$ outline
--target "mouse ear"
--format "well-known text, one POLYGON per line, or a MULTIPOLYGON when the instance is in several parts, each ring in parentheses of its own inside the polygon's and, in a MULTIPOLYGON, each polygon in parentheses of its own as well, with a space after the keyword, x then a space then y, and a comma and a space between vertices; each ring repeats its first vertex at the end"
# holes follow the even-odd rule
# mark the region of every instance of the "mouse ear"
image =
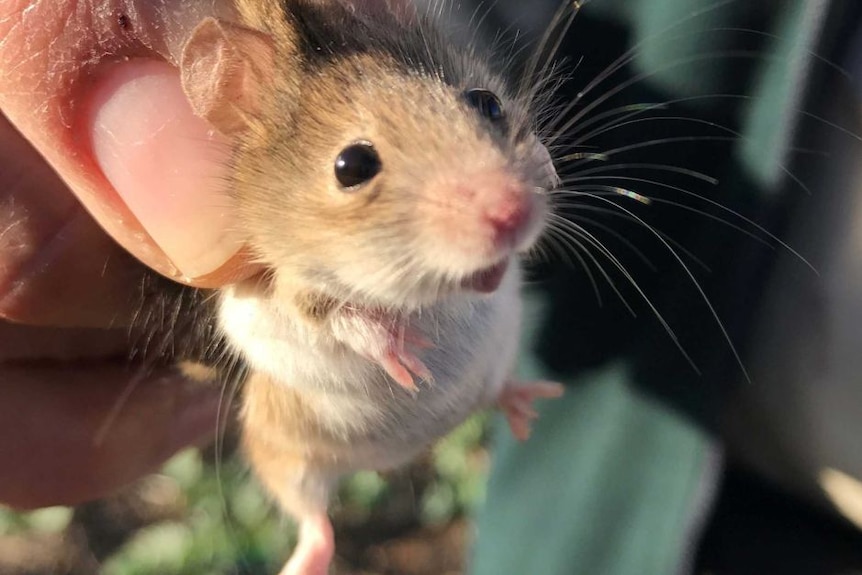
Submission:
POLYGON ((219 131, 228 135, 246 129, 258 112, 263 88, 274 73, 274 42, 268 35, 225 21, 207 17, 193 31, 183 50, 180 67, 183 88, 196 114, 208 120, 219 131))

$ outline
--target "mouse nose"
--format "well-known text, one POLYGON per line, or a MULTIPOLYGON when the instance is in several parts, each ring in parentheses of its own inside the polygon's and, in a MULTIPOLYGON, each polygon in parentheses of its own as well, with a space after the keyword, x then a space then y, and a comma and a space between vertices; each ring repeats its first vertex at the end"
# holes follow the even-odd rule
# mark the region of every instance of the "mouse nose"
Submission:
POLYGON ((530 219, 532 208, 529 196, 520 190, 509 189, 504 191, 487 206, 484 212, 484 219, 494 232, 501 240, 516 234, 524 227, 530 219))
POLYGON ((455 222, 459 233, 473 249, 481 252, 488 257, 498 257, 504 252, 520 249, 525 241, 530 241, 540 220, 544 204, 543 199, 523 179, 503 168, 498 168, 473 173, 467 176, 459 175, 455 183, 436 188, 457 198, 442 205, 447 205, 445 225, 451 227, 455 222))
POLYGON ((480 223, 491 238, 494 245, 498 248, 517 244, 533 217, 534 205, 534 199, 523 183, 511 178, 490 178, 475 190, 481 220, 480 223))

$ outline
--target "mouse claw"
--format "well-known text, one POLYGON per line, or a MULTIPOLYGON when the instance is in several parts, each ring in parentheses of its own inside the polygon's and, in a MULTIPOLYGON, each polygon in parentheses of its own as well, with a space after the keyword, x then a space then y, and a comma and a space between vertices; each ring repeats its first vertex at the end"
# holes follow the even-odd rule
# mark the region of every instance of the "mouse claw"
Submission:
POLYGON ((430 384, 434 382, 434 378, 432 373, 428 367, 420 360, 416 357, 410 354, 406 354, 401 357, 401 359, 404 364, 411 372, 422 380, 430 384))
POLYGON ((419 392, 415 382, 414 376, 428 383, 433 383, 433 375, 426 365, 415 355, 404 349, 402 341, 395 339, 379 361, 381 365, 390 377, 400 385, 411 392, 419 392))

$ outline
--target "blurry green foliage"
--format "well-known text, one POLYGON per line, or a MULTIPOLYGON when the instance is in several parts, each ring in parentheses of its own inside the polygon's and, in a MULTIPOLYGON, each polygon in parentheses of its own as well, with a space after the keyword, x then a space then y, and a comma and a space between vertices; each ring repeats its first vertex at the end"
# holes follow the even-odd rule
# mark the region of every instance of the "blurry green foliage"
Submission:
MULTIPOLYGON (((240 457, 226 457, 216 465, 208 462, 200 450, 190 449, 178 454, 163 467, 162 475, 178 488, 186 514, 181 520, 165 521, 140 529, 104 563, 101 572, 105 575, 238 575, 277 572, 295 544, 295 529, 258 485, 240 457)), ((481 414, 472 418, 434 447, 431 457, 401 476, 401 482, 374 472, 361 472, 345 479, 334 507, 335 525, 349 517, 351 526, 359 521, 359 529, 370 517, 389 517, 383 511, 408 501, 409 521, 399 516, 400 525, 437 526, 470 513, 482 499, 488 464, 484 445, 490 420, 489 415, 481 414)), ((57 507, 28 513, 16 513, 0 509, 0 536, 16 534, 61 533, 72 520, 73 509, 57 507)))

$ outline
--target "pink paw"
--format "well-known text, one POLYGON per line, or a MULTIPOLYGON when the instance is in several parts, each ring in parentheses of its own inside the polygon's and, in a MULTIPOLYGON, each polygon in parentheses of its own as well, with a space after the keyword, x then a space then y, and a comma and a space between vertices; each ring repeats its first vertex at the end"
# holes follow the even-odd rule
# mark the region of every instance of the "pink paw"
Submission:
POLYGON ((412 352, 405 348, 405 344, 421 349, 426 349, 434 346, 424 336, 402 325, 396 331, 390 334, 382 355, 378 358, 374 358, 384 369, 389 376, 400 385, 411 391, 417 391, 414 376, 429 382, 433 380, 433 375, 424 363, 412 352))
POLYGON ((379 364, 394 381, 408 390, 417 391, 414 376, 426 381, 432 381, 434 376, 411 348, 418 350, 432 348, 433 343, 408 325, 405 319, 370 310, 357 310, 343 310, 340 315, 336 330, 336 337, 361 355, 379 364))
POLYGON ((531 422, 537 418, 538 414, 531 404, 537 399, 548 399, 557 398, 563 395, 564 387, 558 383, 541 381, 531 382, 507 381, 497 401, 497 406, 505 415, 513 436, 520 441, 525 441, 529 438, 531 431, 531 422))

